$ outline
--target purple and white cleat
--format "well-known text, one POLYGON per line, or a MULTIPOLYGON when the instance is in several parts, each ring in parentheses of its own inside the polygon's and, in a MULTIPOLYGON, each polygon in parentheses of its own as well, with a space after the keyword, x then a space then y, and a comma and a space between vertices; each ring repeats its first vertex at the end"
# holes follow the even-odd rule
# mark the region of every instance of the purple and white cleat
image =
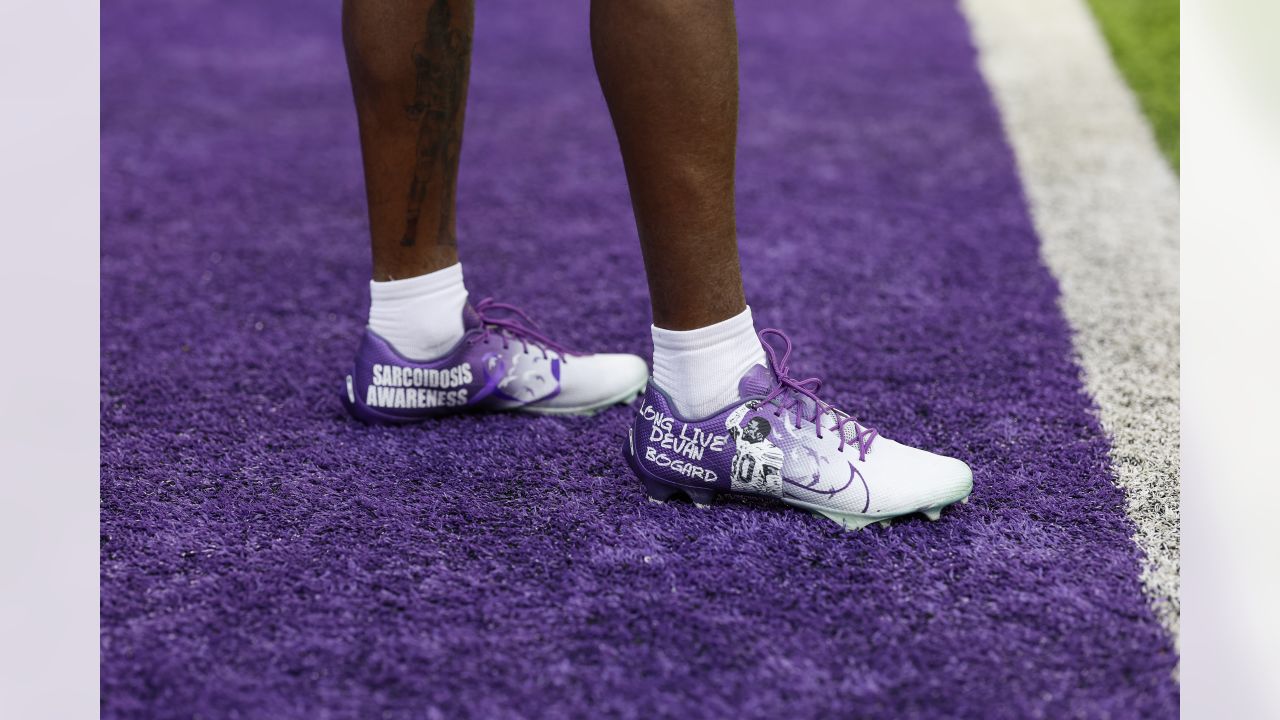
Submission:
POLYGON ((463 312, 465 335, 445 356, 427 362, 402 357, 388 342, 366 328, 351 374, 346 376, 342 396, 345 407, 358 419, 373 423, 407 423, 455 413, 511 410, 550 415, 589 415, 612 405, 629 402, 642 392, 648 379, 648 367, 640 357, 628 354, 590 354, 571 352, 542 333, 524 313, 513 306, 484 299, 473 307, 467 304, 463 312))
POLYGON ((772 497, 830 519, 852 530, 877 522, 887 525, 892 518, 919 512, 936 521, 944 507, 967 499, 972 490, 972 470, 962 461, 902 445, 886 438, 817 398, 820 379, 794 379, 788 371, 792 343, 779 330, 767 329, 759 332, 769 363, 752 367, 739 381, 740 400, 703 420, 680 418, 665 392, 650 382, 631 429, 625 451, 629 464, 643 483, 650 498, 660 502, 682 493, 698 505, 708 504, 720 491, 772 497), (770 339, 779 338, 785 345, 780 358, 770 339))

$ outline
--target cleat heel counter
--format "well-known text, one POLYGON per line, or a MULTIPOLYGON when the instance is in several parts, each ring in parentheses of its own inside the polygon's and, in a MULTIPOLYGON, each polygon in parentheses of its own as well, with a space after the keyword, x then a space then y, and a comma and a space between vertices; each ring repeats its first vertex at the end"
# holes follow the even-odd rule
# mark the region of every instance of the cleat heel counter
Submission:
POLYGON ((682 495, 701 507, 709 505, 719 492, 713 487, 697 487, 684 477, 672 472, 669 464, 664 466, 662 461, 652 462, 658 447, 651 447, 651 439, 655 434, 655 419, 670 415, 666 399, 650 385, 640 396, 641 400, 628 435, 624 452, 629 465, 641 481, 650 500, 661 503, 682 495))

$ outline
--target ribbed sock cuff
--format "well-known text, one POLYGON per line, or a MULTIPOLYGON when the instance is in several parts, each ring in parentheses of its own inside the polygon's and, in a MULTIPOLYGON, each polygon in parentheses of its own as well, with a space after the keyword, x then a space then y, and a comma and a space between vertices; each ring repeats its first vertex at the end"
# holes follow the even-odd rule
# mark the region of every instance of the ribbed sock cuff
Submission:
POLYGON ((748 306, 738 315, 710 326, 688 331, 673 331, 652 326, 654 348, 653 363, 653 379, 671 398, 678 412, 686 419, 701 419, 739 399, 738 382, 750 367, 765 363, 765 356, 754 326, 751 310, 748 306))
POLYGON ((455 345, 464 335, 462 311, 467 299, 461 264, 457 264, 417 277, 386 281, 370 281, 371 300, 368 325, 371 330, 386 340, 400 353, 411 359, 428 360, 441 356, 455 345))

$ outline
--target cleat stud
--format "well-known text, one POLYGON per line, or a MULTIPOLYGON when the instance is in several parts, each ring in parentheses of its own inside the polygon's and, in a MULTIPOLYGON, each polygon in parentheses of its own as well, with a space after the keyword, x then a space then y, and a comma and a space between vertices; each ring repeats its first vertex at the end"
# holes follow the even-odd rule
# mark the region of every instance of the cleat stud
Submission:
POLYGON ((668 500, 679 491, 679 489, 648 478, 642 479, 646 491, 650 499, 660 502, 664 502, 668 500))
POLYGON ((830 512, 814 509, 809 509, 813 515, 827 519, 838 524, 846 530, 851 531, 858 531, 873 523, 878 522, 877 518, 871 518, 858 515, 848 515, 834 511, 830 512))
POLYGON ((882 528, 889 528, 892 524, 892 519, 886 519, 878 522, 877 524, 882 528))
POLYGON ((936 521, 940 519, 941 513, 941 508, 933 508, 931 509, 927 509, 922 511, 925 516, 931 521, 936 521))
POLYGON ((963 498, 959 501, 963 504, 968 504, 971 496, 968 495, 963 498))
POLYGON ((693 503, 700 507, 706 507, 710 505, 716 496, 716 491, 708 489, 701 489, 685 488, 684 491, 693 503))

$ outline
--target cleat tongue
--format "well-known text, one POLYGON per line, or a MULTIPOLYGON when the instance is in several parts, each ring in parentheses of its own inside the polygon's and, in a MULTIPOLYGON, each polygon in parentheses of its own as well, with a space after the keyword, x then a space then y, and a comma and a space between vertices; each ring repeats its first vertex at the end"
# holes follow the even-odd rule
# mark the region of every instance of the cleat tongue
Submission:
POLYGON ((463 307, 463 315, 464 331, 468 330, 481 328, 483 324, 479 315, 469 302, 463 307))
MULTIPOLYGON (((764 365, 758 364, 750 368, 742 377, 739 382, 739 390, 740 398, 745 399, 767 395, 776 385, 774 374, 764 365)), ((807 417, 812 417, 814 410, 813 401, 806 397, 797 398, 807 417)), ((828 415, 824 423, 832 421, 828 415)))
POLYGON ((741 398, 759 397, 766 394, 773 388, 774 380, 772 373, 763 365, 757 364, 748 369, 739 382, 739 393, 741 398))

